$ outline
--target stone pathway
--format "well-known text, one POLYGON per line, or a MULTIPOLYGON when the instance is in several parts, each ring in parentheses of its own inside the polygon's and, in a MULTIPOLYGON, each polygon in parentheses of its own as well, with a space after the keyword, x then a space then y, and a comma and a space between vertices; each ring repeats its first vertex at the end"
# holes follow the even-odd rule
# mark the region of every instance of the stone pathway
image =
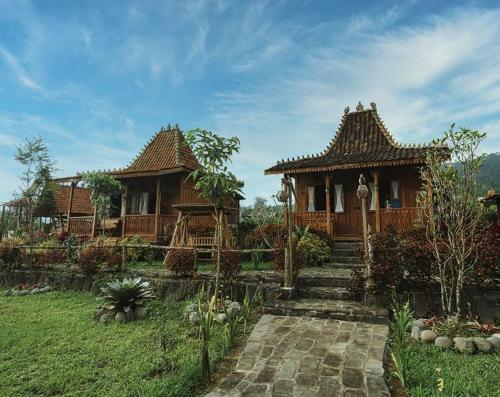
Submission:
POLYGON ((385 382, 383 363, 388 327, 384 325, 306 317, 295 317, 263 315, 248 338, 247 344, 237 363, 236 370, 206 397, 283 396, 305 397, 366 396, 381 397, 390 395, 385 382))

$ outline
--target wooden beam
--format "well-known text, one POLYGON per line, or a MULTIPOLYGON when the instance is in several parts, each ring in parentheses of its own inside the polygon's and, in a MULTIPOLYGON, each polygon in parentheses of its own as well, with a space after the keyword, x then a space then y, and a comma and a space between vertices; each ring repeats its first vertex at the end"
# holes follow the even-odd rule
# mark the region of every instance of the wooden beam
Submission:
POLYGON ((161 176, 157 176, 156 185, 156 192, 155 213, 155 233, 156 239, 158 239, 159 225, 159 218, 161 207, 161 176))
POLYGON ((374 191, 375 197, 374 195, 375 217, 375 227, 376 233, 380 233, 381 231, 381 221, 380 200, 379 188, 380 178, 380 171, 376 169, 373 173, 374 183, 374 191))
POLYGON ((327 234, 332 235, 331 215, 330 194, 330 185, 331 187, 330 179, 331 179, 330 175, 326 175, 325 178, 325 185, 326 205, 326 209, 327 229, 327 234))
POLYGON ((70 190, 68 207, 67 216, 67 221, 66 230, 69 234, 70 224, 70 220, 72 209, 73 199, 74 195, 75 183, 76 182, 72 181, 70 186, 70 190))

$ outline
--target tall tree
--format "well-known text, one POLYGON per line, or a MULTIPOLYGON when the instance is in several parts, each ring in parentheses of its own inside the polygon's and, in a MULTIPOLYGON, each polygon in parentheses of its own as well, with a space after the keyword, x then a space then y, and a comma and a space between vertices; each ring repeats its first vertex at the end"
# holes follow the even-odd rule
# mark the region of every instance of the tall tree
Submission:
MULTIPOLYGON (((24 168, 20 176, 21 184, 19 188, 19 193, 17 194, 22 201, 26 209, 28 234, 31 247, 33 243, 34 227, 34 214, 44 197, 51 180, 51 175, 55 169, 55 163, 50 154, 44 138, 36 136, 32 138, 26 138, 22 144, 17 147, 15 158, 24 168)), ((31 267, 32 261, 31 248, 30 251, 29 259, 31 267)))
POLYGON ((228 168, 228 163, 230 163, 234 154, 239 152, 240 140, 236 137, 226 138, 219 136, 212 132, 202 129, 195 129, 187 132, 185 138, 186 144, 190 146, 191 150, 197 159, 200 165, 199 169, 192 172, 189 176, 193 181, 195 189, 199 191, 201 196, 214 205, 216 224, 217 262, 215 295, 219 293, 221 252, 224 236, 224 215, 223 211, 224 205, 227 200, 233 200, 238 193, 241 193, 242 184, 228 168))
MULTIPOLYGON (((124 189, 122 184, 111 175, 99 172, 90 172, 82 175, 82 179, 86 186, 92 190, 91 200, 95 208, 99 220, 105 221, 111 207, 111 199, 113 195, 120 194, 124 189)), ((102 234, 104 237, 104 228, 102 228, 102 234)))
POLYGON ((476 153, 486 134, 465 128, 456 131, 453 124, 442 138, 435 140, 436 150, 429 152, 421 176, 427 190, 421 192, 419 199, 427 226, 427 235, 435 260, 440 284, 442 309, 447 315, 460 314, 465 275, 476 265, 480 254, 478 247, 479 237, 484 231, 485 227, 480 206, 477 200, 477 177, 483 157, 476 153))

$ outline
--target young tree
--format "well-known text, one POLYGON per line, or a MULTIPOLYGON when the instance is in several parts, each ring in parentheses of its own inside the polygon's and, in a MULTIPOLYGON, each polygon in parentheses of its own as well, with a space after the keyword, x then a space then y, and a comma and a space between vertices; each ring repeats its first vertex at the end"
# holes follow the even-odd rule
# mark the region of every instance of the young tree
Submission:
MULTIPOLYGON (((96 209, 96 213, 99 220, 105 220, 111 205, 111 198, 113 195, 120 194, 123 190, 123 185, 117 180, 113 176, 99 172, 90 172, 82 175, 82 179, 86 186, 92 190, 91 200, 96 209)), ((104 237, 104 227, 102 230, 102 234, 104 237)))
MULTIPOLYGON (((25 168, 20 176, 21 185, 19 188, 18 196, 24 203, 27 216, 28 226, 28 232, 31 247, 33 243, 34 227, 34 214, 44 197, 47 188, 50 182, 52 173, 55 169, 55 163, 50 155, 44 138, 40 137, 34 137, 26 140, 22 144, 17 147, 17 152, 14 158, 25 168)), ((31 267, 32 256, 30 248, 29 262, 31 267)))
POLYGON ((274 205, 267 205, 267 199, 262 197, 256 197, 249 216, 253 223, 255 223, 266 245, 270 248, 272 248, 272 241, 276 240, 276 236, 267 236, 263 226, 271 224, 276 226, 275 233, 278 234, 280 228, 283 220, 283 205, 277 205, 273 195, 274 205))
POLYGON ((421 192, 419 199, 423 215, 427 225, 427 238, 431 244, 440 284, 442 310, 449 315, 460 314, 465 275, 477 264, 480 253, 478 247, 479 238, 485 229, 481 209, 476 197, 477 175, 481 165, 482 157, 477 154, 478 146, 487 134, 461 127, 457 132, 452 124, 443 137, 434 141, 436 149, 429 152, 426 161, 426 166, 422 169, 421 176, 427 190, 421 192))
POLYGON ((233 200, 238 193, 241 193, 242 184, 233 173, 228 170, 227 164, 231 162, 233 154, 238 153, 240 142, 237 137, 225 138, 219 136, 209 131, 201 129, 195 129, 187 132, 185 138, 186 144, 190 146, 191 150, 199 162, 200 168, 192 172, 189 176, 193 181, 195 189, 199 191, 201 196, 214 205, 216 224, 215 234, 217 246, 217 258, 215 295, 217 295, 219 290, 221 251, 224 237, 223 220, 224 213, 223 212, 224 205, 227 200, 233 200))

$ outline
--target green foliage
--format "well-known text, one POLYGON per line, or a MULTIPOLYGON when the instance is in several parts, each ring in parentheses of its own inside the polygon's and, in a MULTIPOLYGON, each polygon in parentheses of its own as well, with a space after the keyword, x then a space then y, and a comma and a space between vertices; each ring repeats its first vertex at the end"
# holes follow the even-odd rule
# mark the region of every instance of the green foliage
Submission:
POLYGON ((261 305, 263 302, 263 298, 261 288, 257 287, 253 296, 250 296, 249 290, 247 286, 241 309, 241 316, 243 320, 244 324, 244 332, 246 335, 247 324, 250 320, 253 312, 257 305, 261 305))
POLYGON ((228 170, 227 163, 231 162, 232 156, 239 151, 240 140, 236 137, 224 138, 206 130, 200 129, 195 129, 187 132, 185 139, 187 144, 200 164, 201 168, 192 172, 189 177, 193 180, 195 189, 199 191, 202 196, 219 208, 223 206, 225 200, 234 199, 236 194, 241 193, 242 184, 233 173, 228 170))
POLYGON ((145 304, 154 297, 148 281, 144 281, 139 278, 125 278, 122 280, 116 280, 112 282, 108 282, 101 290, 103 294, 99 299, 103 302, 106 309, 118 312, 118 311, 122 311, 126 313, 129 319, 133 319, 134 312, 140 307, 145 307, 145 304))
POLYGON ((299 240, 298 245, 299 250, 301 250, 303 254, 304 266, 320 266, 326 263, 330 260, 331 252, 330 247, 319 237, 306 231, 299 240))
POLYGON ((399 348, 403 346, 405 342, 406 338, 407 332, 413 320, 413 311, 411 310, 409 302, 406 302, 403 306, 395 303, 393 307, 393 318, 391 324, 391 328, 394 342, 396 347, 399 348))
POLYGON ((405 387, 405 381, 411 360, 410 354, 407 349, 402 348, 391 353, 391 357, 393 362, 394 370, 392 373, 392 376, 398 379, 402 386, 405 387))
POLYGON ((49 239, 39 244, 37 248, 33 252, 36 258, 35 265, 42 267, 57 264, 62 264, 67 262, 67 250, 64 248, 56 248, 61 246, 60 240, 53 239, 49 239))
POLYGON ((0 241, 0 266, 2 263, 6 266, 10 267, 14 267, 20 264, 23 257, 23 253, 20 247, 20 241, 13 239, 7 239, 9 240, 0 241))
POLYGON ((444 320, 436 322, 433 328, 436 333, 441 336, 447 336, 452 338, 459 336, 464 336, 467 329, 466 324, 457 316, 448 316, 444 320))
POLYGON ((262 251, 258 251, 264 248, 263 244, 258 244, 255 248, 255 250, 252 250, 251 255, 251 260, 254 266, 254 270, 259 270, 259 265, 263 262, 264 258, 264 254, 262 251))
MULTIPOLYGON (((276 250, 273 254, 273 269, 279 276, 284 277, 285 263, 285 252, 288 248, 288 239, 283 237, 276 240, 274 247, 276 250)), ((293 268, 292 271, 292 279, 295 280, 298 276, 303 265, 304 258, 302 250, 298 246, 298 242, 296 238, 293 238, 292 243, 293 268)))
POLYGON ((185 277, 191 277, 196 274, 195 254, 194 249, 174 248, 173 249, 169 249, 165 257, 165 264, 167 268, 173 273, 185 277))
POLYGON ((82 179, 86 186, 92 190, 91 200, 93 204, 97 209, 97 213, 100 219, 105 219, 111 206, 111 196, 122 193, 124 188, 122 184, 111 175, 99 172, 90 172, 88 173, 82 174, 82 179))
POLYGON ((198 314, 200 321, 200 325, 199 330, 202 343, 201 348, 201 366, 202 378, 206 381, 210 381, 211 375, 209 344, 213 328, 215 324, 216 308, 216 295, 213 295, 211 299, 206 302, 202 300, 203 293, 197 299, 198 314))
POLYGON ((140 236, 129 236, 121 240, 120 245, 123 247, 127 247, 125 251, 126 253, 126 258, 127 262, 134 264, 138 262, 139 260, 143 260, 147 258, 150 259, 150 256, 147 255, 150 250, 146 247, 128 247, 131 246, 149 246, 150 244, 147 240, 140 236))
POLYGON ((226 344, 226 349, 227 347, 228 351, 233 344, 235 339, 238 334, 240 324, 243 319, 239 312, 235 310, 226 310, 225 312, 227 317, 227 321, 224 327, 224 336, 226 344))
POLYGON ((168 326, 171 320, 169 311, 174 303, 174 299, 169 298, 164 302, 160 302, 155 311, 155 337, 157 341, 159 357, 158 358, 155 366, 158 373, 162 375, 162 376, 175 370, 178 365, 173 357, 176 341, 176 335, 172 332, 172 328, 168 326))

